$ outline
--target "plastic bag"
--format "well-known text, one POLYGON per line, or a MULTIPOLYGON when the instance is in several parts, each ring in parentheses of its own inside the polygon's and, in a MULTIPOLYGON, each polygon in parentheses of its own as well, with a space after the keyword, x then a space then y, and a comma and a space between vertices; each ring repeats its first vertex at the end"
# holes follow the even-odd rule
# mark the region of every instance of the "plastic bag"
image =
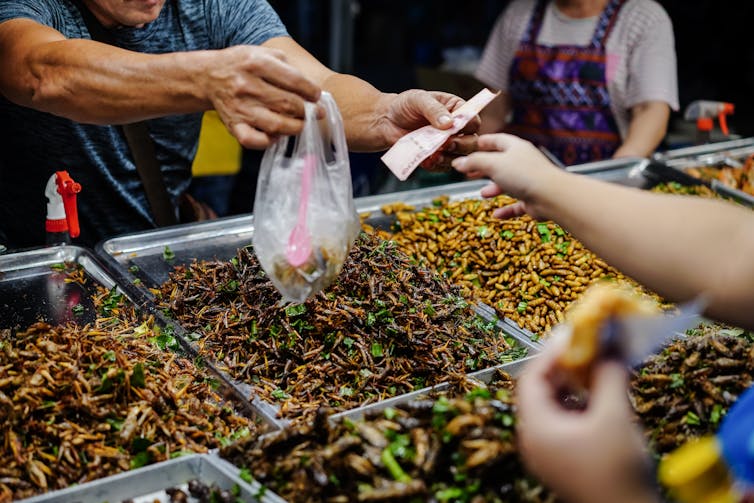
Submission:
POLYGON ((306 102, 305 126, 299 136, 281 138, 266 151, 261 164, 254 207, 255 227, 252 241, 261 266, 286 301, 300 302, 327 287, 338 275, 360 229, 360 223, 353 199, 349 160, 342 119, 334 100, 328 93, 323 92, 319 103, 326 112, 325 119, 317 120, 317 105, 306 102), (295 259, 295 252, 301 254, 301 241, 310 246, 299 261, 295 259))

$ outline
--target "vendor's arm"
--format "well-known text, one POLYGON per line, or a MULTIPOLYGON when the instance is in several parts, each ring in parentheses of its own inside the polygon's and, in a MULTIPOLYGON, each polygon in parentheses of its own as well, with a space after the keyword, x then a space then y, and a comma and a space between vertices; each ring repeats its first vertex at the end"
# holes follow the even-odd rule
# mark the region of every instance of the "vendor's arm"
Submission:
POLYGON ((649 157, 657 148, 662 141, 667 131, 667 126, 670 114, 670 107, 666 102, 658 101, 649 101, 634 106, 631 110, 631 119, 627 135, 623 143, 615 153, 613 157, 649 157))
POLYGON ((754 251, 754 212, 732 203, 684 196, 663 195, 603 182, 557 169, 530 143, 508 134, 481 136, 478 143, 481 152, 456 160, 453 166, 465 173, 476 173, 491 178, 496 184, 483 192, 488 196, 504 191, 520 199, 521 205, 497 211, 503 217, 526 212, 540 219, 553 219, 571 232, 589 248, 621 271, 670 300, 684 301, 703 293, 707 294, 709 303, 708 315, 750 329, 754 328, 754 261, 750 259, 754 251))
MULTIPOLYGON (((441 128, 450 127, 449 113, 463 102, 453 95, 414 90, 397 95, 381 93, 363 80, 330 71, 289 37, 272 38, 261 46, 241 45, 214 51, 197 51, 162 54, 142 54, 90 40, 68 39, 56 30, 30 19, 20 18, 0 23, 0 93, 17 104, 62 116, 82 123, 118 124, 171 115, 215 109, 231 132, 248 148, 264 148, 278 135, 299 133, 303 123, 304 100, 317 101, 321 87, 332 91, 345 118, 350 148, 361 150, 378 150, 386 148, 407 132, 429 123, 441 128)), ((479 126, 479 119, 470 123, 467 130, 472 131, 479 126)))
MULTIPOLYGON (((370 84, 354 76, 335 72, 326 67, 293 40, 286 37, 281 37, 270 40, 262 45, 279 49, 287 55, 292 64, 334 96, 344 119, 349 149, 357 151, 374 151, 383 150, 389 147, 402 136, 428 123, 441 129, 447 129, 452 123, 450 112, 463 104, 463 100, 453 95, 447 93, 412 90, 397 94, 381 92, 370 84)), ((467 131, 475 131, 479 126, 479 118, 467 125, 467 131)))
POLYGON ((301 129, 305 100, 317 100, 320 91, 317 85, 289 63, 282 52, 259 46, 237 46, 221 50, 158 54, 144 54, 125 50, 95 41, 66 38, 58 31, 29 19, 19 18, 0 23, 0 93, 17 104, 69 118, 78 122, 98 124, 120 124, 162 116, 216 109, 234 134, 246 146, 265 146, 274 135, 295 133, 301 129))

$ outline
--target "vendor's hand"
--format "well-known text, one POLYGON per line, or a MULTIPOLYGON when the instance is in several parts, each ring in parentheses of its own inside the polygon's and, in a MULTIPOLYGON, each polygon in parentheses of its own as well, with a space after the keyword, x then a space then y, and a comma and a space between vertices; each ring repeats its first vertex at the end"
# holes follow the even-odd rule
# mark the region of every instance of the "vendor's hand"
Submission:
POLYGON ((628 378, 625 366, 612 362, 599 364, 595 369, 586 409, 575 410, 564 407, 552 378, 556 368, 555 361, 564 347, 563 341, 551 340, 545 351, 527 366, 517 385, 517 433, 521 455, 528 470, 566 501, 577 503, 609 502, 614 503, 642 503, 659 501, 649 482, 649 463, 643 439, 633 419, 627 397, 628 378))
POLYGON ((266 148, 279 136, 298 134, 303 128, 305 114, 304 101, 318 102, 321 89, 286 61, 283 51, 271 48, 243 45, 224 49, 215 54, 208 70, 199 77, 213 106, 228 129, 244 147, 257 149, 266 148))
MULTIPOLYGON (((391 95, 383 125, 385 129, 384 135, 391 145, 403 136, 428 124, 443 130, 452 127, 452 118, 451 113, 464 104, 464 100, 449 93, 420 90, 409 90, 397 95, 391 95)), ((482 122, 477 115, 458 134, 451 137, 439 151, 422 164, 422 167, 431 171, 447 171, 451 169, 450 161, 459 155, 464 155, 476 150, 476 133, 482 122)))
POLYGON ((563 173, 555 166, 530 142, 509 134, 481 135, 477 140, 478 152, 454 160, 451 165, 460 172, 471 178, 489 178, 494 182, 482 190, 483 197, 494 197, 504 192, 518 199, 518 203, 495 210, 494 217, 505 218, 519 216, 525 213, 531 214, 536 219, 544 216, 537 214, 536 204, 537 190, 563 173))

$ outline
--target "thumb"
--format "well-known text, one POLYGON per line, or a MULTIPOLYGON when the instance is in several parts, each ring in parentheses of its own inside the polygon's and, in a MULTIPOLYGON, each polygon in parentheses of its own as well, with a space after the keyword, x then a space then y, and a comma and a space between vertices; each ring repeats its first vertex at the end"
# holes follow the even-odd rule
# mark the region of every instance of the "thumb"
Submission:
POLYGON ((503 220, 513 218, 520 217, 528 214, 526 206, 522 201, 518 201, 512 204, 501 207, 494 210, 492 216, 495 218, 503 220))
POLYGON ((439 129, 447 129, 452 126, 453 120, 449 111, 444 105, 428 92, 425 91, 418 94, 414 104, 420 114, 433 126, 439 129))
POLYGON ((480 194, 483 198, 491 198, 499 195, 503 193, 502 189, 496 184, 493 182, 487 185, 481 189, 480 194))
POLYGON ((622 363, 611 361, 602 363, 595 369, 592 378, 592 387, 589 399, 590 404, 589 407, 596 414, 613 413, 617 410, 622 411, 626 409, 628 405, 627 391, 628 389, 628 371, 622 363))

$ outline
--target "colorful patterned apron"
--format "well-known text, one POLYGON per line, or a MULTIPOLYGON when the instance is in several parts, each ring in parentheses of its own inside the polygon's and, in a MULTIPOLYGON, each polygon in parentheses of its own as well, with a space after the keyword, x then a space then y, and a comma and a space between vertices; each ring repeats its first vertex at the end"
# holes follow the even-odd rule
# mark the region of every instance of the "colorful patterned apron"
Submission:
POLYGON ((510 74, 510 91, 513 107, 513 116, 508 131, 531 141, 548 149, 567 166, 611 157, 622 141, 610 107, 606 73, 607 60, 605 44, 625 0, 611 0, 600 15, 591 42, 586 46, 561 45, 555 46, 538 45, 537 41, 548 1, 538 0, 530 21, 512 63, 510 74))

